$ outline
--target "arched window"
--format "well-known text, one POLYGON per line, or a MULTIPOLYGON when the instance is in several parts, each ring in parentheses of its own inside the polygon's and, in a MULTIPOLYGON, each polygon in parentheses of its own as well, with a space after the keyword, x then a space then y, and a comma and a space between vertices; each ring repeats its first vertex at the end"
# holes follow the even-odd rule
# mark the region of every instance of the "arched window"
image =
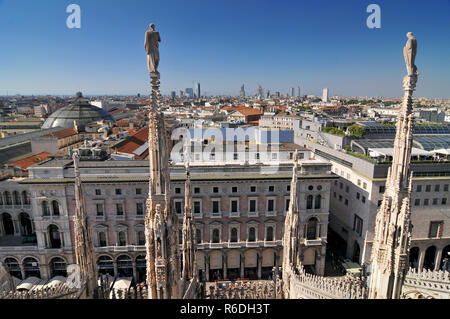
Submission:
POLYGON ((51 277, 60 276, 67 277, 67 267, 66 263, 62 258, 56 257, 50 261, 50 265, 51 277))
POLYGON ((4 262, 6 267, 10 274, 10 275, 19 279, 22 279, 22 276, 19 263, 15 258, 6 258, 4 262))
POLYGON ((8 205, 12 205, 12 201, 10 192, 6 191, 4 192, 5 204, 8 205))
POLYGON ((202 243, 202 234, 200 229, 196 229, 196 240, 198 244, 202 243))
POLYGON ((21 199, 18 191, 14 191, 13 194, 14 205, 21 205, 21 199))
POLYGON ((235 227, 231 228, 230 241, 233 242, 237 242, 238 240, 238 232, 237 228, 233 228, 235 227))
POLYGON ((98 241, 99 247, 105 247, 107 246, 106 233, 102 231, 98 233, 98 241))
POLYGON ((120 231, 118 234, 118 245, 121 246, 126 246, 126 235, 124 231, 120 231))
POLYGON ((315 217, 308 219, 307 230, 307 239, 309 240, 316 239, 317 237, 317 229, 318 221, 315 217))
POLYGON ((22 236, 28 236, 32 234, 33 232, 32 222, 31 219, 27 213, 22 212, 22 213, 19 214, 19 219, 21 228, 21 232, 22 236))
POLYGON ((312 195, 308 195, 307 198, 307 207, 305 208, 309 209, 312 209, 313 205, 313 197, 312 195))
POLYGON ((98 267, 98 273, 101 274, 108 274, 112 276, 114 276, 114 266, 112 258, 108 256, 100 256, 98 259, 97 263, 98 267))
POLYGON ((213 237, 212 240, 213 243, 219 243, 220 241, 220 233, 219 229, 215 228, 214 230, 213 228, 212 237, 213 237))
POLYGON ((48 203, 47 201, 43 201, 41 205, 42 205, 42 210, 43 216, 50 216, 50 212, 49 208, 48 203))
POLYGON ((138 245, 145 245, 145 235, 144 231, 138 231, 137 236, 138 234, 137 238, 138 236, 138 245))
POLYGON ((61 248, 61 238, 59 230, 57 226, 55 225, 49 225, 48 228, 49 248, 61 248))
POLYGON ((133 275, 133 269, 132 260, 129 256, 125 255, 122 255, 117 258, 117 264, 118 276, 121 277, 132 277, 133 275))
POLYGON ((13 221, 11 215, 8 213, 3 213, 2 216, 2 221, 3 225, 4 235, 14 235, 15 230, 14 227, 13 221))
POLYGON ((248 240, 249 242, 253 242, 256 241, 256 229, 254 227, 250 227, 249 230, 249 235, 248 240))
POLYGON ((30 205, 30 200, 29 193, 27 191, 23 191, 22 194, 22 201, 24 205, 30 205))
POLYGON ((37 259, 30 257, 24 258, 23 265, 25 275, 25 279, 29 277, 35 277, 39 278, 41 277, 40 272, 39 263, 37 259))
POLYGON ((315 204, 314 208, 316 209, 320 209, 321 207, 321 195, 317 195, 315 198, 315 204))
POLYGON ((419 252, 420 252, 419 248, 417 247, 413 247, 410 249, 409 258, 409 267, 416 269, 418 269, 419 252))
POLYGON ((53 215, 55 216, 59 216, 60 214, 59 205, 58 201, 54 200, 53 202, 52 200, 52 205, 53 215))
POLYGON ((273 241, 274 239, 274 230, 272 226, 268 226, 270 227, 267 227, 266 232, 266 241, 273 241))
POLYGON ((434 270, 435 266, 436 251, 436 247, 435 246, 431 246, 429 247, 428 247, 425 253, 425 257, 423 267, 425 269, 434 270))

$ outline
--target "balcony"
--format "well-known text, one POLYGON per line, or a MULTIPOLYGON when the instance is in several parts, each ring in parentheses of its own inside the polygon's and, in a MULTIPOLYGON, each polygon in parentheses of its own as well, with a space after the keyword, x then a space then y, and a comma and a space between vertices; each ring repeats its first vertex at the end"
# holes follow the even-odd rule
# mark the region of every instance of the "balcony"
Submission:
POLYGON ((303 240, 303 244, 306 246, 321 246, 322 244, 322 239, 320 238, 316 239, 305 239, 303 240))
POLYGON ((251 242, 247 241, 246 243, 245 241, 245 247, 251 248, 258 247, 260 246, 260 242, 256 241, 255 242, 251 242))
POLYGON ((114 219, 117 221, 122 221, 126 220, 126 215, 124 214, 120 215, 115 215, 114 219))
POLYGON ((214 212, 210 214, 210 218, 221 218, 222 216, 223 215, 219 212, 214 213, 214 212))
POLYGON ((95 221, 105 221, 105 216, 103 215, 99 216, 95 216, 95 221))
POLYGON ((258 211, 250 212, 249 210, 248 215, 248 217, 258 217, 259 215, 258 211))
POLYGON ((282 241, 280 240, 276 241, 264 241, 264 247, 271 247, 282 246, 282 241))
POLYGON ((273 210, 274 211, 266 211, 265 215, 266 217, 275 216, 277 215, 277 211, 273 210))
POLYGON ((230 212, 229 215, 230 218, 235 217, 240 217, 240 212, 230 212))
POLYGON ((231 248, 239 248, 244 247, 244 243, 242 242, 228 242, 226 247, 231 248))
POLYGON ((224 243, 209 243, 209 248, 214 249, 219 249, 224 247, 224 243))

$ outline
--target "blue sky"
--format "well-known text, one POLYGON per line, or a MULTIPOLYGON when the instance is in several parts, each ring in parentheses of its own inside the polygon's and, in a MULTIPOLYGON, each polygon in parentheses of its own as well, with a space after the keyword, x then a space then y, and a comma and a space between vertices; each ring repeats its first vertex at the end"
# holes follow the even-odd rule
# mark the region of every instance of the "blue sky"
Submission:
POLYGON ((163 93, 192 86, 193 81, 200 81, 203 92, 211 94, 238 94, 242 83, 250 94, 255 93, 259 83, 265 89, 287 93, 290 87, 300 86, 303 93, 320 95, 322 88, 328 87, 331 94, 350 96, 402 96, 401 79, 406 74, 402 52, 408 30, 417 37, 419 47, 416 61, 420 74, 416 96, 450 98, 450 0, 398 0, 392 1, 370 0, 313 1, 295 0, 191 0, 187 1, 159 0, 0 0, 0 94, 73 94, 79 90, 87 94, 146 94, 149 90, 149 80, 146 65, 146 54, 143 47, 144 35, 150 22, 154 22, 162 38, 160 53, 161 88, 163 93), (71 2, 81 6, 81 29, 68 29, 66 8, 71 2), (368 29, 366 8, 371 2, 381 6, 381 29, 368 29))

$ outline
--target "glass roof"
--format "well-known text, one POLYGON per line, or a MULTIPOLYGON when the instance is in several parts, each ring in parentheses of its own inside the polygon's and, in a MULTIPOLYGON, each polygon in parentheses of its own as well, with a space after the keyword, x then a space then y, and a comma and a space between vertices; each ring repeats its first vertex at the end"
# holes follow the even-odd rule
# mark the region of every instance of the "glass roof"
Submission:
MULTIPOLYGON (((413 147, 428 151, 442 149, 450 149, 450 135, 423 135, 419 136, 414 136, 413 141, 413 147)), ((370 148, 393 148, 394 143, 394 139, 364 139, 360 140, 353 140, 351 143, 366 150, 370 148)))
POLYGON ((77 98, 74 102, 74 104, 60 109, 51 114, 49 118, 45 121, 42 127, 44 129, 53 127, 74 128, 74 119, 79 124, 83 125, 94 121, 107 120, 111 121, 115 121, 113 117, 106 111, 93 105, 89 104, 87 100, 81 98, 77 98))
MULTIPOLYGON (((361 122, 357 123, 366 127, 366 134, 378 134, 395 135, 396 129, 396 125, 383 125, 378 122, 361 122)), ((413 129, 413 134, 450 134, 450 125, 442 124, 444 125, 415 125, 413 129)))

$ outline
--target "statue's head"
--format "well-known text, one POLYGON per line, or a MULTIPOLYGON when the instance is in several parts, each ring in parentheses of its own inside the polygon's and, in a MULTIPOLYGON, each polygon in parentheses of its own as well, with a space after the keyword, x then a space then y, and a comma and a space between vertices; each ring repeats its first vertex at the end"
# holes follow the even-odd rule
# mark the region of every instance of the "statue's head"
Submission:
POLYGON ((407 38, 410 39, 414 38, 413 33, 412 32, 408 32, 407 34, 407 38))
POLYGON ((154 31, 155 30, 155 26, 152 22, 149 26, 150 28, 150 30, 154 31))

